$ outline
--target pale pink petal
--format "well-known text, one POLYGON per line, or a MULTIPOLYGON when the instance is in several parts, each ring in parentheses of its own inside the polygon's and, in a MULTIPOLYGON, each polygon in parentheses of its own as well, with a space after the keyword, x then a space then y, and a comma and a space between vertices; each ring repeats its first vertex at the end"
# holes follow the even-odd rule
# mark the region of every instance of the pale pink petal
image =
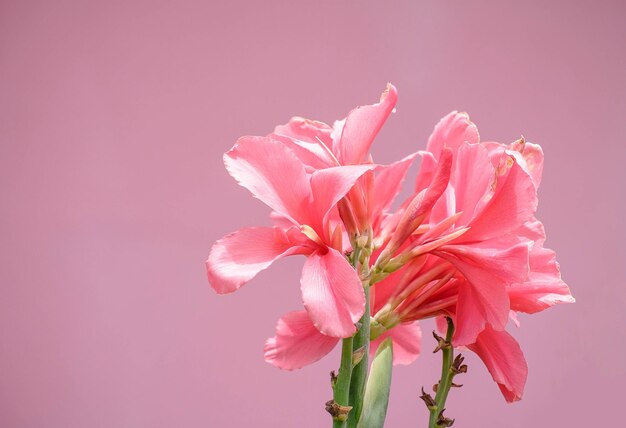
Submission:
POLYGON ((367 172, 376 168, 378 166, 371 164, 367 165, 358 165, 340 166, 318 170, 313 173, 311 179, 311 184, 315 210, 310 213, 310 217, 320 221, 337 202, 347 194, 361 176, 367 172))
POLYGON ((328 147, 331 148, 332 144, 332 135, 333 128, 325 123, 300 117, 292 117, 287 124, 276 126, 275 131, 276 134, 286 136, 300 141, 312 143, 313 142, 320 141, 328 147))
POLYGON ((436 317, 435 322, 436 329, 439 333, 441 336, 445 337, 447 333, 448 325, 447 321, 445 316, 440 316, 436 317))
POLYGON ((465 142, 474 144, 479 142, 479 134, 476 126, 471 122, 468 113, 453 111, 441 119, 435 127, 428 141, 427 150, 438 157, 441 151, 444 147, 448 147, 454 152, 465 142))
POLYGON ((432 224, 437 224, 459 212, 456 208, 456 201, 455 194, 453 186, 449 186, 437 201, 432 208, 429 218, 429 222, 432 224))
POLYGON ((519 328, 521 325, 517 312, 513 311, 515 310, 510 310, 509 313, 509 318, 513 323, 515 326, 519 328))
POLYGON ((307 215, 307 207, 310 202, 311 194, 311 186, 302 161, 282 143, 267 137, 241 137, 232 149, 224 155, 224 161, 227 169, 240 185, 244 186, 256 197, 280 214, 293 220, 298 223, 307 215))
POLYGON ((544 157, 542 149, 539 145, 519 140, 507 146, 501 143, 493 142, 483 143, 489 151, 495 167, 498 165, 500 155, 505 152, 510 155, 515 156, 520 165, 531 178, 536 189, 538 189, 541 181, 543 169, 544 157))
POLYGON ((302 248, 296 247, 288 239, 284 231, 277 228, 264 227, 245 228, 229 234, 213 244, 206 263, 207 275, 210 282, 215 291, 221 294, 233 292, 250 280, 260 272, 268 267, 276 260, 287 255, 304 252, 302 248))
POLYGON ((278 228, 285 229, 285 230, 290 228, 294 226, 293 221, 287 217, 275 211, 272 211, 269 216, 271 221, 272 225, 278 228))
POLYGON ((414 153, 401 160, 379 168, 377 172, 372 193, 370 194, 371 200, 370 202, 373 219, 378 219, 383 213, 387 211, 400 191, 408 170, 419 153, 414 153))
POLYGON ((495 381, 498 385, 507 402, 513 402, 521 399, 526 381, 528 372, 527 364, 522 351, 518 343, 510 334, 505 331, 497 331, 487 326, 483 332, 479 335, 475 343, 468 346, 468 348, 477 354, 484 363, 495 381))
POLYGON ((351 111, 346 118, 341 135, 340 145, 341 155, 340 160, 342 164, 358 164, 365 160, 369 151, 371 145, 375 137, 394 108, 397 100, 397 93, 396 89, 393 85, 388 84, 386 89, 381 96, 380 102, 376 104, 359 107, 351 111))
POLYGON ((327 253, 316 252, 307 258, 302 272, 301 285, 303 303, 315 327, 323 334, 335 337, 349 337, 356 332, 355 324, 360 318, 364 312, 365 298, 362 284, 356 272, 341 253, 329 247, 327 253))
POLYGON ((511 239, 501 238, 500 239, 469 245, 445 245, 436 254, 452 263, 465 278, 468 282, 461 284, 459 299, 457 305, 457 316, 459 324, 455 337, 455 343, 462 345, 472 342, 487 322, 498 330, 504 329, 508 320, 510 305, 506 287, 511 284, 528 278, 528 244, 521 242, 511 242, 511 239))
MULTIPOLYGON (((502 309, 496 308, 497 309, 485 308, 484 300, 473 287, 466 282, 460 282, 458 290, 459 295, 457 303, 455 321, 455 330, 453 338, 453 342, 455 346, 463 346, 475 342, 476 338, 485 327, 487 317, 486 312, 490 309, 497 321, 502 324, 499 313, 502 309)), ((506 300, 506 291, 504 298, 497 294, 496 296, 499 301, 495 304, 507 308, 506 312, 508 315, 508 303, 506 300)))
POLYGON ((331 136, 332 128, 324 123, 298 117, 293 117, 288 124, 276 126, 274 133, 269 136, 282 142, 290 148, 302 161, 306 165, 314 169, 319 169, 337 165, 337 162, 332 153, 332 140, 331 136))
POLYGON ((397 245, 401 245, 415 230, 429 214, 432 208, 447 188, 452 165, 452 154, 449 149, 443 149, 439 161, 431 182, 428 187, 420 192, 411 199, 411 201, 405 209, 389 245, 391 251, 395 251, 397 245))
POLYGON ((338 338, 323 335, 315 328, 306 311, 293 311, 280 318, 276 327, 276 335, 266 341, 264 351, 265 361, 279 368, 287 370, 294 370, 316 362, 330 352, 338 342, 338 338))
MULTIPOLYGON (((528 278, 529 272, 529 243, 518 239, 512 236, 505 236, 484 241, 466 244, 450 244, 440 247, 439 251, 454 255, 456 257, 447 259, 455 265, 457 259, 461 260, 463 263, 470 264, 479 268, 498 278, 507 285, 524 281, 528 278)), ((458 267, 462 272, 460 263, 458 267)), ((465 238, 462 234, 460 239, 465 238)))
POLYGON ((439 154, 438 152, 436 157, 433 153, 426 151, 419 151, 418 154, 421 159, 421 163, 416 179, 415 192, 417 193, 428 187, 431 181, 437 167, 439 154))
POLYGON ((455 164, 451 180, 453 183, 456 211, 463 213, 457 222, 457 225, 467 225, 474 216, 477 209, 480 209, 485 198, 491 196, 491 186, 495 178, 495 169, 491 163, 487 149, 479 144, 462 144, 459 148, 455 160, 455 164))
POLYGON ((527 142, 526 142, 521 153, 525 161, 525 169, 530 175, 536 188, 538 188, 541 182, 543 169, 544 155, 541 146, 527 142))
POLYGON ((380 343, 388 337, 391 337, 393 344, 393 365, 406 365, 410 364, 416 360, 420 353, 422 332, 417 321, 412 323, 400 324, 386 331, 371 343, 370 348, 370 355, 373 357, 380 343))
POLYGON ((545 230, 543 225, 540 221, 533 217, 526 222, 519 228, 512 232, 515 235, 529 240, 534 242, 538 244, 543 244, 546 238, 545 230))
POLYGON ((512 285, 507 289, 513 310, 528 313, 535 313, 559 303, 572 303, 576 301, 571 294, 568 286, 562 281, 559 268, 554 251, 542 247, 536 244, 533 248, 530 254, 530 274, 528 280, 522 283, 517 283, 512 285))
POLYGON ((501 160, 500 172, 496 180, 496 188, 493 195, 480 211, 474 214, 474 219, 468 224, 471 228, 464 236, 464 240, 482 240, 502 236, 515 230, 532 218, 537 206, 537 197, 536 190, 529 175, 522 169, 512 156, 504 155, 501 160))

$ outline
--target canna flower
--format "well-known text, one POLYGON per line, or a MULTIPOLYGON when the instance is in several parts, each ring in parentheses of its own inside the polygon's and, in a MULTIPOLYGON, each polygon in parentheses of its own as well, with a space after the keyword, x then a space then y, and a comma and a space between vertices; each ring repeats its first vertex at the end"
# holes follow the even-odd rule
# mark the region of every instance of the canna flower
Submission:
POLYGON ((221 294, 235 291, 277 260, 286 256, 299 254, 308 256, 302 271, 301 286, 303 303, 312 321, 318 330, 330 336, 343 337, 352 335, 356 330, 355 324, 363 314, 365 303, 361 280, 343 255, 342 232, 340 224, 329 220, 330 214, 339 200, 348 192, 358 178, 371 169, 374 165, 358 165, 328 168, 319 171, 307 172, 303 163, 287 146, 269 137, 242 137, 224 157, 227 170, 239 183, 271 208, 281 221, 273 227, 245 228, 225 236, 213 245, 206 263, 208 278, 215 291, 221 294))
MULTIPOLYGON (((394 111, 398 95, 394 85, 388 84, 378 103, 355 108, 342 120, 337 121, 331 126, 319 121, 294 116, 287 124, 277 126, 270 136, 284 143, 301 159, 308 171, 320 170, 337 166, 356 165, 368 165, 374 163, 369 150, 376 136, 389 116, 394 111)), ((399 192, 408 170, 417 156, 417 152, 389 165, 380 165, 364 174, 350 191, 338 204, 338 214, 344 225, 349 238, 361 235, 373 236, 373 229, 379 229, 386 216, 393 201, 399 192)))
POLYGON ((311 364, 329 353, 342 338, 352 336, 365 309, 364 282, 371 287, 371 353, 387 336, 392 339, 394 364, 409 364, 419 356, 421 336, 419 320, 436 317, 439 326, 444 315, 454 322, 453 346, 465 346, 481 358, 508 402, 522 397, 528 369, 520 346, 506 330, 510 318, 517 324, 516 312, 535 313, 557 304, 574 302, 568 287, 562 280, 554 252, 544 247, 546 231, 535 216, 543 166, 542 148, 521 139, 509 145, 480 141, 478 130, 465 113, 452 112, 438 122, 425 148, 389 165, 375 165, 369 151, 373 140, 396 105, 397 91, 390 83, 376 104, 357 108, 331 126, 322 122, 295 117, 265 137, 243 137, 224 157, 229 174, 271 209, 272 227, 243 228, 214 243, 206 263, 209 281, 218 293, 233 292, 280 258, 291 255, 306 255, 300 283, 304 310, 290 312, 278 320, 275 336, 265 341, 265 361, 288 371, 311 364), (394 213, 390 209, 415 158, 422 158, 413 193, 394 213), (350 265, 346 255, 358 249, 363 254, 352 261, 361 268, 350 265))
MULTIPOLYGON (((406 232, 401 232, 400 245, 392 238, 389 244, 391 256, 389 264, 398 263, 402 268, 376 285, 376 293, 389 295, 388 303, 377 311, 375 320, 389 329, 398 324, 443 315, 451 317, 456 328, 452 343, 456 346, 466 346, 479 355, 500 387, 508 402, 521 398, 527 374, 527 366, 518 343, 504 330, 513 311, 533 313, 557 304, 575 301, 562 279, 552 250, 544 249, 545 233, 542 225, 534 216, 537 204, 537 189, 540 183, 543 164, 543 154, 540 147, 521 140, 507 146, 496 143, 480 143, 477 130, 466 114, 453 112, 439 122, 429 140, 417 182, 417 193, 436 177, 442 163, 448 164, 451 151, 453 160, 447 188, 419 223, 411 225, 411 237, 404 239, 406 232)), ((402 231, 404 214, 402 210, 395 217, 394 225, 402 231)), ((410 203, 403 206, 404 211, 409 210, 410 203)))
POLYGON ((389 84, 379 103, 353 109, 344 120, 337 121, 332 128, 324 123, 293 117, 288 124, 276 127, 275 132, 265 137, 242 137, 224 157, 227 170, 243 186, 272 209, 273 227, 246 228, 227 235, 213 245, 206 264, 209 282, 219 294, 233 292, 281 257, 298 254, 307 256, 301 279, 302 300, 311 322, 318 331, 330 337, 349 337, 356 331, 355 324, 363 314, 365 305, 361 279, 343 255, 357 244, 354 240, 360 235, 371 235, 370 219, 379 218, 400 190, 400 184, 415 155, 387 167, 372 164, 369 149, 376 135, 395 106, 397 95, 396 88, 389 84), (374 170, 379 178, 377 187, 373 182, 374 170), (352 247, 344 244, 346 234, 352 247))

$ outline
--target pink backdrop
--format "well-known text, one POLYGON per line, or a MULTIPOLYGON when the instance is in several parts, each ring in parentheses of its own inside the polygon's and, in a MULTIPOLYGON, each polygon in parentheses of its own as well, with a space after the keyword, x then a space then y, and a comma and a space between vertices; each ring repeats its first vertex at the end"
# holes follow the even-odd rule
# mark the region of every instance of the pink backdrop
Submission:
MULTIPOLYGON (((330 396, 327 373, 338 363, 336 353, 316 365, 294 373, 282 372, 263 362, 261 350, 279 315, 299 306, 300 257, 282 261, 235 295, 219 297, 207 285, 202 264, 212 242, 233 229, 265 222, 268 210, 235 184, 222 167, 221 156, 241 134, 263 134, 295 114, 332 122, 354 106, 375 101, 388 80, 399 88, 399 107, 376 143, 374 153, 382 163, 423 147, 436 119, 454 108, 469 111, 485 138, 509 142, 521 135, 544 146, 546 163, 539 213, 548 230, 548 245, 557 250, 564 275, 579 303, 521 319, 523 328, 514 331, 529 360, 530 374, 523 402, 507 406, 483 366, 471 355, 462 391, 454 390, 447 411, 461 427, 574 427, 610 425, 623 413, 620 395, 626 380, 624 236, 626 141, 626 9, 622 1, 537 1, 533 2, 463 1, 174 1, 38 2, 0 1, 0 163, 1 211, 0 296, 0 427, 329 427, 323 404, 330 396)), ((426 410, 418 398, 419 387, 433 385, 440 360, 429 353, 434 343, 426 338, 425 353, 416 364, 396 370, 388 426, 400 428, 426 426, 426 410)))

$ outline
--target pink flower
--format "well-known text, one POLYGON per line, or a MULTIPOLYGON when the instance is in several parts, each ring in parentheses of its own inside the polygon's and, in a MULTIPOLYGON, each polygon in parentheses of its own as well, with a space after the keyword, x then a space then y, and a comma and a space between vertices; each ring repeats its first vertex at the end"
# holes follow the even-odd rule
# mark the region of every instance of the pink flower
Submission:
POLYGON ((360 278, 344 256, 344 231, 337 203, 343 208, 344 215, 350 215, 354 225, 351 239, 358 230, 368 230, 371 211, 382 211, 389 203, 389 192, 375 191, 372 186, 372 170, 379 169, 383 181, 391 182, 403 179, 396 170, 406 170, 409 160, 387 167, 378 167, 372 164, 368 154, 372 141, 395 105, 398 92, 389 84, 379 103, 355 109, 333 128, 323 123, 295 118, 266 137, 242 137, 224 157, 226 168, 238 182, 271 208, 275 226, 243 229, 226 236, 213 245, 206 264, 209 281, 218 293, 233 292, 277 260, 287 255, 302 254, 307 256, 301 279, 302 300, 312 324, 322 333, 332 337, 349 337, 356 331, 355 324, 363 314, 365 302, 360 278), (364 193, 382 195, 378 198, 365 198, 364 193))
POLYGON ((456 326, 452 344, 469 348, 482 359, 508 402, 521 399, 528 371, 520 346, 505 329, 514 312, 535 313, 559 303, 574 302, 567 285, 562 281, 554 252, 544 247, 545 230, 535 216, 544 155, 540 147, 521 139, 509 145, 480 141, 478 130, 465 113, 451 112, 436 125, 425 149, 387 166, 375 165, 368 149, 398 100, 395 87, 388 85, 379 103, 357 108, 332 125, 296 117, 264 137, 244 137, 224 156, 227 169, 236 180, 270 208, 274 226, 242 229, 215 242, 207 261, 208 278, 217 293, 231 293, 283 256, 299 254, 307 256, 301 279, 302 300, 306 310, 290 312, 278 320, 275 336, 265 342, 265 361, 289 371, 315 362, 333 350, 340 338, 352 336, 366 305, 361 280, 371 283, 372 352, 379 341, 392 337, 395 364, 409 364, 419 355, 421 333, 417 322, 424 318, 450 316, 456 326), (414 192, 394 213, 389 210, 416 156, 422 160, 414 192), (366 249, 365 273, 361 279, 344 254, 357 248, 366 249))
POLYGON ((362 315, 365 303, 361 281, 342 253, 341 226, 329 220, 329 216, 336 204, 350 189, 358 178, 374 166, 368 165, 334 167, 308 173, 301 160, 284 144, 269 137, 243 137, 225 156, 225 164, 230 174, 256 197, 268 205, 282 219, 281 224, 273 227, 246 228, 230 234, 215 243, 212 248, 206 263, 209 281, 218 293, 228 293, 236 290, 281 257, 297 254, 307 255, 301 279, 301 286, 303 302, 312 321, 319 330, 331 336, 340 337, 350 336, 356 331, 355 324, 362 315))
POLYGON ((527 372, 523 355, 514 339, 504 331, 511 310, 533 313, 556 304, 574 301, 567 286, 562 280, 552 251, 544 248, 545 234, 542 225, 534 217, 537 204, 536 192, 541 178, 543 155, 540 147, 520 140, 508 146, 495 143, 480 143, 477 130, 466 114, 453 112, 439 122, 429 140, 417 181, 416 192, 424 192, 438 176, 442 164, 448 164, 451 151, 453 160, 446 189, 418 223, 410 227, 409 238, 401 219, 412 204, 407 202, 395 217, 393 237, 388 245, 392 252, 389 264, 397 263, 403 268, 376 285, 376 293, 390 296, 387 305, 377 310, 376 319, 386 326, 445 314, 453 318, 456 329, 453 342, 456 346, 465 345, 480 355, 508 400, 520 399, 527 372))
MULTIPOLYGON (((353 109, 345 119, 335 122, 332 127, 322 122, 296 117, 292 118, 287 124, 277 126, 271 137, 279 140, 292 149, 305 165, 308 171, 314 171, 341 165, 362 165, 373 164, 369 149, 375 137, 394 108, 397 100, 397 91, 393 85, 388 84, 378 103, 353 109)), ((385 166, 379 166, 361 177, 347 195, 338 204, 338 212, 349 236, 371 233, 370 229, 379 227, 396 195, 400 192, 400 188, 408 170, 418 153, 414 153, 401 160, 385 166)))

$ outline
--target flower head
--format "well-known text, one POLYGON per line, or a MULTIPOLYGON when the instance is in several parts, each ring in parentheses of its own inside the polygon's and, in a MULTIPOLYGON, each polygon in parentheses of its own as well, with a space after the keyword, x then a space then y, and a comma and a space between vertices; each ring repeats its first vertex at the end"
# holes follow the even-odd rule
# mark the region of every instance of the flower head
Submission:
POLYGON ((397 89, 389 84, 378 103, 353 109, 346 118, 329 125, 322 122, 295 117, 265 137, 242 137, 224 157, 226 167, 237 182, 270 207, 274 226, 242 229, 215 242, 206 264, 209 281, 218 293, 233 292, 281 257, 299 254, 307 257, 300 280, 304 310, 291 312, 279 319, 275 335, 266 342, 265 359, 283 369, 295 369, 311 363, 326 355, 341 338, 352 336, 366 307, 363 284, 372 288, 371 339, 375 344, 390 336, 394 344, 394 363, 408 364, 419 355, 421 333, 417 321, 427 318, 450 317, 454 324, 453 346, 465 346, 479 355, 509 402, 521 398, 528 369, 519 345, 505 329, 514 312, 535 313, 559 303, 574 302, 567 285, 562 281, 554 252, 544 247, 545 230, 536 218, 537 190, 542 178, 543 153, 540 147, 522 138, 508 145, 481 141, 477 128, 466 113, 452 112, 438 122, 425 148, 389 165, 375 165, 368 149, 396 104, 397 89), (415 158, 422 158, 413 193, 395 210, 390 209, 415 158))

